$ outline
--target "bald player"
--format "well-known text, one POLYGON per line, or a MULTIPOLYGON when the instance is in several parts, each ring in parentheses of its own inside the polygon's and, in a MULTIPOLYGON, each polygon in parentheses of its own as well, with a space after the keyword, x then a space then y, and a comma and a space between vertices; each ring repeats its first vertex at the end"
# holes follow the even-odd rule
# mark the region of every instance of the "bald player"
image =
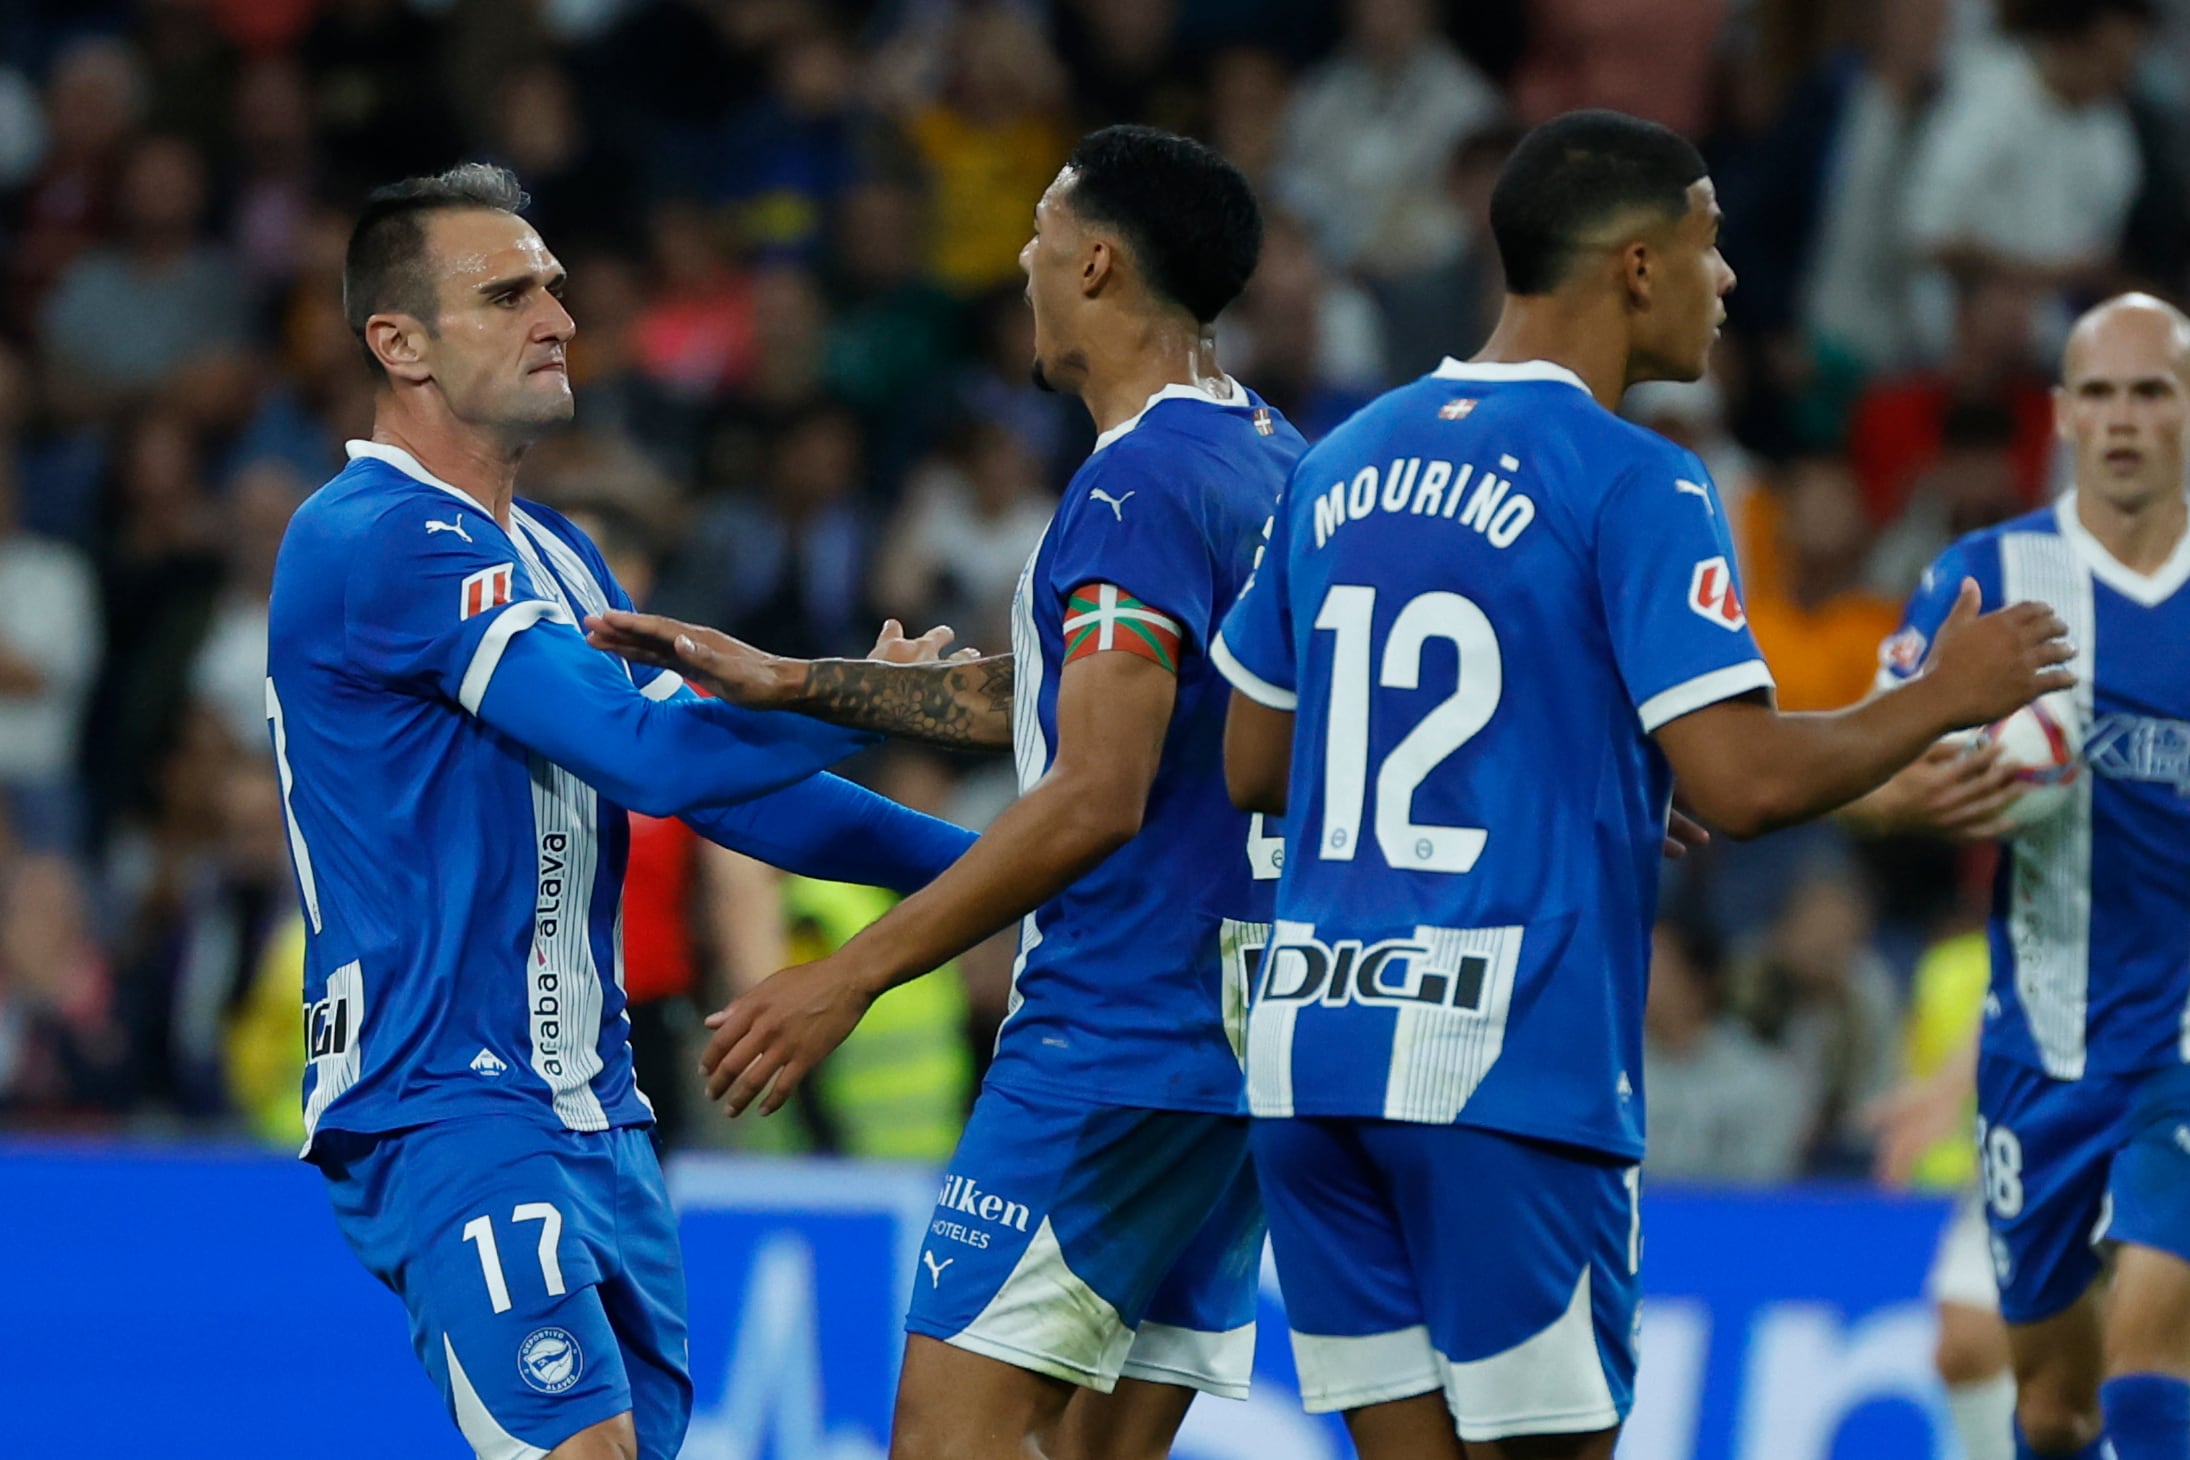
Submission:
POLYGON ((2016 1380, 2015 1455, 2099 1458, 2110 1440, 2117 1460, 2190 1458, 2190 585, 2190 533, 2186 533, 2185 432, 2190 423, 2190 319, 2159 299, 2131 293, 2094 307, 2072 331, 2055 400, 2059 434, 2074 450, 2074 486, 2050 507, 1956 541, 1929 570, 1881 659, 1887 684, 1916 673, 1965 576, 1979 582, 1985 606, 2042 600, 2066 623, 2078 653, 2070 699, 2083 731, 2087 767, 2064 814, 2011 834, 2000 814, 2017 793, 1989 758, 1942 747, 1862 802, 1860 819, 1887 828, 2005 841, 1990 923, 1991 973, 1976 1070, 1989 1249, 2016 1380), (2115 1271, 2104 1311, 2097 1297, 2102 1255, 2110 1251, 2115 1271))

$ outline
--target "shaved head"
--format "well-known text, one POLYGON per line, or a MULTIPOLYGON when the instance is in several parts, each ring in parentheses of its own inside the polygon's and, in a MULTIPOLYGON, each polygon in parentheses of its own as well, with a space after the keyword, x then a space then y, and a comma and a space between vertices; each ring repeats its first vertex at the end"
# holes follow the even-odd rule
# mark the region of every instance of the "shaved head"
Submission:
POLYGON ((2147 294, 2131 293, 2112 298, 2086 312, 2074 325, 2064 353, 2061 381, 2055 392, 2057 430, 2074 449, 2076 487, 2126 509, 2182 495, 2184 481, 2186 425, 2190 425, 2190 317, 2169 303, 2147 294))
POLYGON ((2089 356, 2125 351, 2149 358, 2157 349, 2178 374, 2190 374, 2190 317, 2170 303, 2146 293, 2132 292, 2110 298, 2081 315, 2071 330, 2063 356, 2063 384, 2071 383, 2089 356))

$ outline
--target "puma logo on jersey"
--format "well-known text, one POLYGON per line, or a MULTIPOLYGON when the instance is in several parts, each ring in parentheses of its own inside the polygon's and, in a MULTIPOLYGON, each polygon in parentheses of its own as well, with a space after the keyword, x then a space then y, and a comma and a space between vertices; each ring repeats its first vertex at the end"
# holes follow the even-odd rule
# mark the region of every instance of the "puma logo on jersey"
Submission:
POLYGON ((1708 489, 1702 484, 1685 479, 1676 479, 1674 485, 1677 492, 1696 495, 1702 500, 1708 513, 1715 517, 1716 513, 1708 489))
POLYGON ((932 1288, 939 1288, 940 1280, 944 1270, 955 1262, 955 1258, 945 1259, 939 1265, 931 1251, 923 1250, 922 1260, 930 1272, 932 1288))
POLYGON ((1129 490, 1123 497, 1114 497, 1102 489, 1090 489, 1090 499, 1100 501, 1111 507, 1118 521, 1122 522, 1122 512, 1125 502, 1138 493, 1129 490))
POLYGON ((468 544, 472 542, 460 519, 444 522, 429 519, 426 524, 426 529, 429 536, 442 532, 453 532, 468 544))

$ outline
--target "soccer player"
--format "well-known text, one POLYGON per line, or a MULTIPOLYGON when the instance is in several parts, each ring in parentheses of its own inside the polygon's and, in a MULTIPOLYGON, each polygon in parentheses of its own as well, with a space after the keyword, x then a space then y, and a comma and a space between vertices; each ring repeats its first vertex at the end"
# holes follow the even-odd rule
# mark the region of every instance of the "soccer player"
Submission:
MULTIPOLYGON (((1884 684, 1916 676, 1964 579, 1975 579, 1986 603, 2042 602, 2066 622, 2077 649, 2074 712, 2084 732, 2084 768, 2066 812, 2012 834, 1998 873, 1990 928, 1991 980, 1977 1062, 1978 1126, 1993 1257, 2016 1379, 2017 1455, 2098 1457, 2109 1440, 2116 1460, 2180 1460, 2190 1453, 2190 989, 2190 535, 2186 530, 2185 456, 2190 417, 2190 319, 2148 295, 2122 295, 2082 316, 2068 340, 2056 402, 2059 435, 2073 447, 2074 488, 2050 507, 1955 542, 1930 569, 1882 657, 1884 684), (2101 1306, 2099 1237, 2114 1249, 2113 1283, 2101 1306)), ((2012 788, 1957 818, 1936 772, 1916 767, 1865 799, 1870 815, 1888 825, 1985 837, 2003 834, 1997 816, 2012 788)))
POLYGON ((739 1111, 775 1081, 761 1108, 773 1109, 879 994, 1023 918, 1010 1006, 990 1072, 942 1188, 913 1295, 892 1446, 898 1460, 1022 1460, 1031 1454, 1125 1460, 1165 1455, 1196 1391, 1245 1397, 1264 1224, 1248 1163, 1237 1046, 1245 981, 1266 931, 1277 839, 1228 804, 1220 770, 1226 687, 1209 662, 1215 627, 1251 570, 1282 481, 1304 444, 1282 417, 1217 367, 1211 323, 1251 276, 1262 238, 1259 210, 1242 175, 1203 145, 1144 128, 1116 126, 1085 137, 1035 209, 1036 234, 1021 253, 1035 322, 1037 380, 1081 397, 1101 433, 1017 586, 1011 656, 917 667, 772 660, 708 630, 617 617, 597 626, 595 642, 664 657, 676 633, 692 644, 683 662, 726 694, 945 744, 1016 749, 1022 793, 959 864, 827 959, 780 973, 712 1019, 709 1092, 739 1111))
POLYGON ((1721 504, 1697 458, 1611 412, 1631 383, 1699 376, 1734 277, 1717 251, 1714 188, 1694 147, 1663 128, 1610 112, 1578 112, 1545 123, 1520 143, 1495 185, 1491 221, 1510 292, 1485 350, 1380 397, 1305 456, 1289 482, 1264 562, 1210 651, 1234 687, 1225 761, 1236 804, 1288 816, 1275 926, 1250 1005, 1247 1074, 1256 1158, 1308 1406, 1344 1412, 1364 1459, 1608 1457, 1631 1398, 1641 1229, 1636 1190, 1643 1145, 1642 1006, 1660 846, 1675 776, 1698 815, 1742 837, 1818 814, 1872 788, 1950 729, 1986 721, 2067 680, 2059 619, 2035 604, 1978 619, 1973 587, 1956 606, 1931 670, 1906 687, 1838 715, 1780 715, 1741 606, 1721 504))
POLYGON ((816 771, 873 738, 699 699, 672 674, 643 675, 583 643, 577 616, 629 603, 592 543, 553 510, 514 498, 515 473, 528 444, 572 414, 562 267, 519 213, 525 198, 509 172, 475 163, 376 192, 352 232, 344 273, 345 309, 378 378, 372 439, 349 442, 350 465, 299 509, 281 548, 272 595, 267 706, 307 932, 305 1154, 322 1168, 343 1234, 366 1267, 405 1300, 415 1349, 480 1460, 672 1460, 690 1413, 683 1284, 675 1225, 647 1129, 652 1113, 633 1079, 623 1006, 620 909, 630 810, 685 819, 722 844, 819 876, 915 889, 956 858, 971 838, 816 771))

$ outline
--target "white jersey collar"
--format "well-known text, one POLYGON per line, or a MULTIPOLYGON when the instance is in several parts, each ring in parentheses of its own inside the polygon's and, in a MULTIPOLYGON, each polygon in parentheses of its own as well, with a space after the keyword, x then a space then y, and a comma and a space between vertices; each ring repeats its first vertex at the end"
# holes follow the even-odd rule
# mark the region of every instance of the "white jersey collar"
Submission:
POLYGON ((1133 431, 1152 408, 1163 401, 1174 399, 1194 400, 1223 407, 1243 407, 1248 404, 1245 388, 1227 374, 1223 378, 1231 393, 1227 396, 1220 396, 1195 386, 1177 383, 1169 384, 1148 398, 1141 411, 1128 420, 1101 433, 1096 440, 1093 450, 1098 452, 1133 431))
POLYGON ((2190 530, 2185 531, 2167 560, 2150 574, 2137 573, 2112 555, 2081 521, 2076 509, 2077 494, 2072 488, 2056 501, 2054 512, 2059 532, 2095 578, 2142 606, 2153 607, 2166 600, 2190 581, 2190 530))
POLYGON ((345 451, 350 460, 370 458, 394 467, 419 482, 439 488, 484 511, 491 511, 471 494, 439 478, 425 468, 412 453, 400 447, 368 440, 352 439, 345 442, 345 451))
POLYGON ((1433 378, 1486 383, 1545 382, 1565 383, 1589 395, 1589 388, 1577 374, 1565 367, 1547 360, 1533 360, 1517 362, 1466 362, 1447 356, 1432 373, 1433 378))

